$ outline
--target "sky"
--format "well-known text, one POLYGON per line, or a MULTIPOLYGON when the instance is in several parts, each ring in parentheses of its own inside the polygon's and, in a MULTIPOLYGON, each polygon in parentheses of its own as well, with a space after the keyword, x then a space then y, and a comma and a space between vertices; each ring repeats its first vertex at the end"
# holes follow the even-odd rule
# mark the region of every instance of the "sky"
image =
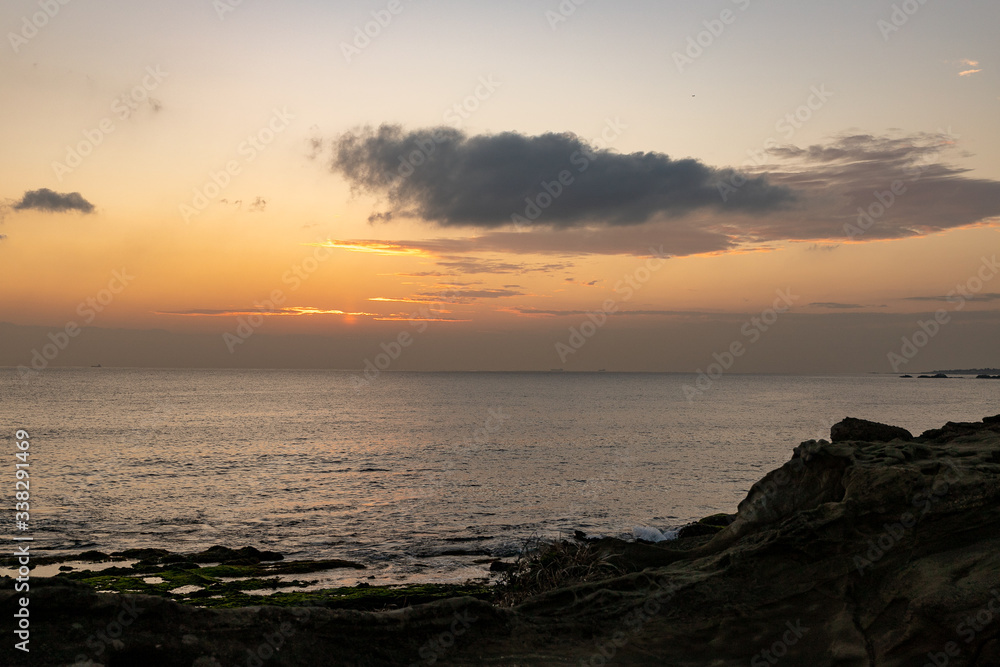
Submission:
POLYGON ((1000 7, 994 0, 951 2, 720 0, 692 3, 594 0, 471 2, 265 0, 11 0, 0 6, 0 83, 0 366, 288 367, 368 370, 531 370, 821 373, 898 372, 1000 366, 1000 268, 995 259, 1000 245, 1000 52, 995 33, 1000 7))

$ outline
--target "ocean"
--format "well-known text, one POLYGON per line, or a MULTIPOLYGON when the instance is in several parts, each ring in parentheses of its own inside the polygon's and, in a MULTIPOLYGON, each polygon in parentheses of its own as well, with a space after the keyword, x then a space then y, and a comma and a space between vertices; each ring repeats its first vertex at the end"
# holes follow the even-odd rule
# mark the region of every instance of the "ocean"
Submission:
POLYGON ((30 434, 31 533, 36 554, 149 547, 191 552, 217 544, 276 550, 291 558, 340 558, 362 562, 368 570, 342 574, 344 582, 458 582, 485 575, 487 557, 511 557, 532 537, 555 538, 580 530, 592 535, 629 536, 640 525, 665 531, 715 512, 732 512, 754 482, 786 461, 800 441, 829 437, 829 426, 847 415, 899 425, 916 434, 949 421, 973 420, 1000 412, 1000 382, 970 379, 910 380, 878 375, 817 377, 725 375, 697 396, 685 391, 697 378, 688 374, 555 373, 382 373, 368 384, 349 371, 56 368, 23 382, 14 369, 0 369, 0 426, 8 445, 8 526, 13 526, 14 432, 22 428, 30 434))

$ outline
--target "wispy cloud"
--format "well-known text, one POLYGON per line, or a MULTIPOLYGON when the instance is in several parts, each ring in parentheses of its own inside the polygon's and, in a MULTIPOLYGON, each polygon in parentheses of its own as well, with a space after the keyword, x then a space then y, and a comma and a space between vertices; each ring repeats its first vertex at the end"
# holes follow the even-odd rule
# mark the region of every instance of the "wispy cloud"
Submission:
POLYGON ((348 250, 354 252, 360 252, 387 255, 428 255, 428 251, 424 249, 392 242, 372 240, 331 240, 323 242, 310 244, 315 246, 335 248, 348 250))
POLYGON ((837 310, 842 309, 858 309, 866 307, 860 304, 832 302, 815 302, 808 304, 811 307, 837 310))
POLYGON ((430 317, 422 315, 417 316, 413 314, 401 313, 396 313, 373 318, 377 321, 396 321, 419 322, 438 322, 447 323, 468 322, 473 321, 469 319, 436 317, 430 317))
POLYGON ((940 302, 954 302, 959 299, 966 301, 982 301, 987 302, 1000 301, 1000 293, 979 293, 977 294, 969 294, 960 296, 935 295, 906 297, 901 300, 907 301, 940 302))
POLYGON ((316 315, 365 316, 377 317, 378 313, 364 312, 353 312, 334 309, 325 309, 306 306, 298 306, 273 309, 248 309, 244 310, 224 309, 195 309, 175 311, 154 311, 154 314, 191 317, 226 317, 255 315, 268 316, 293 316, 316 315))
POLYGON ((402 277, 444 277, 460 275, 489 274, 500 274, 547 273, 569 269, 575 266, 570 262, 553 262, 541 264, 484 258, 463 254, 450 254, 467 252, 476 249, 475 239, 434 239, 418 241, 402 241, 394 242, 364 239, 355 240, 337 240, 320 243, 314 245, 351 251, 387 255, 408 255, 434 258, 436 265, 442 270, 431 270, 391 274, 402 277))
POLYGON ((422 292, 406 297, 370 297, 368 301, 431 304, 454 304, 467 305, 483 299, 492 299, 507 298, 517 296, 526 296, 522 291, 511 289, 503 289, 485 288, 483 289, 444 289, 422 292))
MULTIPOLYGON (((703 311, 669 310, 645 309, 647 310, 618 310, 607 315, 615 317, 630 316, 653 317, 675 316, 688 317, 729 317, 725 314, 703 311)), ((593 313, 594 311, 570 309, 543 309, 531 307, 504 307, 497 310, 501 312, 508 312, 519 316, 538 317, 578 317, 593 313)))
POLYGON ((979 61, 964 59, 958 61, 960 65, 970 68, 958 73, 958 76, 965 77, 973 75, 982 71, 982 69, 978 67, 979 61))

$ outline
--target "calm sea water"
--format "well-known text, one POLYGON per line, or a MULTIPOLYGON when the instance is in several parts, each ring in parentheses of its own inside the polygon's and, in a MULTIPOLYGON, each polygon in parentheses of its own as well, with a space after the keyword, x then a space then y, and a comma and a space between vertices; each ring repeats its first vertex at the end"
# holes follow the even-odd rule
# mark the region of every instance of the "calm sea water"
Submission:
MULTIPOLYGON (((670 374, 560 373, 383 373, 368 386, 357 387, 358 373, 325 371, 48 369, 26 383, 13 370, 0 369, 0 422, 12 471, 14 430, 24 428, 31 434, 31 531, 38 549, 51 552, 157 546, 185 552, 218 544, 275 549, 293 557, 336 557, 363 561, 380 580, 461 580, 484 569, 477 558, 512 555, 533 534, 551 538, 578 528, 592 534, 629 535, 635 526, 673 527, 714 512, 732 512, 755 480, 787 460, 799 441, 828 436, 830 424, 848 415, 901 425, 916 433, 951 420, 977 420, 1000 411, 1000 382, 909 380, 880 376, 846 377, 726 376, 691 403, 682 390, 695 376, 670 374)), ((13 474, 9 472, 5 505, 13 512, 13 474)))

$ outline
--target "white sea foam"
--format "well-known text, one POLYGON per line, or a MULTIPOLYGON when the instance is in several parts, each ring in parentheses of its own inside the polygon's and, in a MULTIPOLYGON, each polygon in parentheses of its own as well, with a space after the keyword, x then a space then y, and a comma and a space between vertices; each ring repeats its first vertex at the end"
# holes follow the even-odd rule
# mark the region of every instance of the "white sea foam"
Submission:
POLYGON ((663 533, 657 528, 645 526, 637 526, 633 528, 632 534, 634 538, 652 542, 659 542, 677 539, 678 533, 678 529, 669 529, 663 533))

